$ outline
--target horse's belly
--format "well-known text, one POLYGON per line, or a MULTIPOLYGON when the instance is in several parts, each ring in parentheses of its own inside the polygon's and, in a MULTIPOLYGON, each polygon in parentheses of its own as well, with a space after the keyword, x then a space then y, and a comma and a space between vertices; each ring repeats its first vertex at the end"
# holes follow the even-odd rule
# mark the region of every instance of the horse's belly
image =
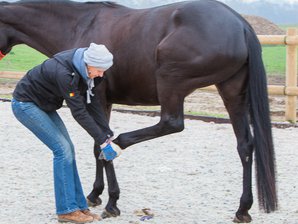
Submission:
POLYGON ((141 81, 134 85, 129 85, 119 86, 114 89, 110 89, 109 100, 112 103, 120 104, 133 105, 149 105, 147 106, 155 105, 159 105, 159 103, 157 95, 156 86, 154 85, 149 85, 149 84, 145 82, 140 80, 141 81))

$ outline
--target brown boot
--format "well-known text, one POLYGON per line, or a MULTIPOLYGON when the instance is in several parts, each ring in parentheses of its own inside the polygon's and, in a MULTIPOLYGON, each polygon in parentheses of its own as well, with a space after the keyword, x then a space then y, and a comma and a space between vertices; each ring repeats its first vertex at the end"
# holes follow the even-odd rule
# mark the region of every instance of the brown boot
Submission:
POLYGON ((88 209, 84 210, 82 210, 82 214, 83 213, 86 215, 93 217, 94 220, 96 221, 100 221, 102 219, 101 216, 97 215, 98 214, 93 213, 88 209))
POLYGON ((58 221, 61 222, 69 222, 79 224, 89 223, 94 221, 93 217, 89 216, 78 210, 67 214, 58 215, 58 221))

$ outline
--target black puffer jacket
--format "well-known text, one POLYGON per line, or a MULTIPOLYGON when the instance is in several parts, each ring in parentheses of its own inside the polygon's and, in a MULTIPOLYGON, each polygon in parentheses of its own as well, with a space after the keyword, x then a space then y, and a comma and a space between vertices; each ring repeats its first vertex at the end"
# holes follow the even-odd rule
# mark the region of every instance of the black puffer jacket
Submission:
MULTIPOLYGON (((113 134, 109 127, 107 119, 100 104, 97 96, 92 97, 90 104, 86 104, 86 95, 87 85, 72 64, 72 59, 76 49, 60 52, 52 58, 47 60, 43 63, 35 67, 31 70, 19 81, 13 94, 13 96, 16 100, 24 102, 33 102, 43 110, 46 111, 54 111, 62 107, 63 101, 64 99, 70 109, 73 116, 78 123, 93 137, 97 144, 102 144, 106 139, 108 135, 112 136, 113 134)), ((100 83, 102 78, 95 78, 95 87, 100 83)))

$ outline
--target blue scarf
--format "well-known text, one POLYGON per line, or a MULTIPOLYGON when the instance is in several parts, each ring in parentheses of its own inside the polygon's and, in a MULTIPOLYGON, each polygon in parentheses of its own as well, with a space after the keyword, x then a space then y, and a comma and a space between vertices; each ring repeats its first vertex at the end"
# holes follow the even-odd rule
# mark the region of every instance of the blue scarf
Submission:
POLYGON ((74 66, 77 70, 87 85, 88 86, 87 95, 87 102, 88 104, 91 103, 91 96, 94 96, 93 92, 92 94, 92 89, 94 86, 94 80, 89 78, 88 74, 87 73, 87 69, 83 58, 84 54, 84 51, 88 48, 78 48, 75 52, 73 57, 72 62, 74 66))

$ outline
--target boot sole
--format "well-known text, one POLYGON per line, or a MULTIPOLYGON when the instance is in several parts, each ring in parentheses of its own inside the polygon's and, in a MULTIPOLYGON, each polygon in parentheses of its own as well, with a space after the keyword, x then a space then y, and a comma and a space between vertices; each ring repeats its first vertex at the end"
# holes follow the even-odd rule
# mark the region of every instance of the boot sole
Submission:
POLYGON ((77 221, 66 219, 64 219, 58 218, 58 222, 62 223, 66 223, 66 222, 70 223, 81 224, 90 223, 94 221, 95 220, 82 222, 78 221, 77 221))

